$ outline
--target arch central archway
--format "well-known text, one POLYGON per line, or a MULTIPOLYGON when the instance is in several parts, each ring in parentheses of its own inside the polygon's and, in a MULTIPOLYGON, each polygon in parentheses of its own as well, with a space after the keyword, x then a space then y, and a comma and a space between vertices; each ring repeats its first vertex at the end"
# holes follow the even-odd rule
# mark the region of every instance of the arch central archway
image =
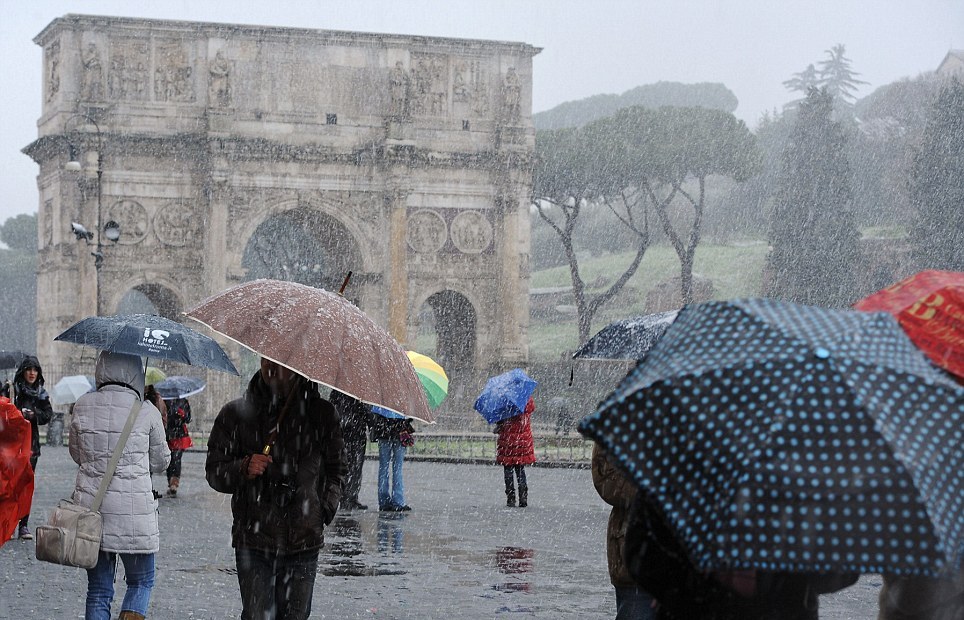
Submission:
POLYGON ((261 223, 248 241, 242 257, 242 265, 246 271, 246 280, 269 278, 296 282, 310 286, 337 291, 348 271, 358 270, 361 261, 357 243, 347 228, 333 217, 307 207, 300 207, 293 210, 271 216, 261 223))

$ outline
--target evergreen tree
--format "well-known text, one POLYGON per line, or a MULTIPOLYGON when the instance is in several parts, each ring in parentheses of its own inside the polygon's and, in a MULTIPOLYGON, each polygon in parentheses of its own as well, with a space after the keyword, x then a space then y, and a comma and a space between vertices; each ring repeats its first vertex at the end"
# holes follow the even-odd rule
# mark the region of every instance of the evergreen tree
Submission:
POLYGON ((792 78, 782 83, 790 92, 800 93, 800 97, 786 104, 785 103, 784 109, 791 110, 799 106, 801 102, 805 101, 807 93, 812 89, 819 86, 820 76, 817 70, 813 64, 809 64, 805 70, 793 74, 792 78))
POLYGON ((764 286, 766 294, 799 303, 843 308, 852 302, 858 255, 858 232, 855 226, 852 195, 850 165, 846 155, 848 138, 840 123, 832 120, 834 97, 824 89, 812 89, 800 107, 783 155, 783 164, 779 178, 769 236, 771 250, 768 260, 768 281, 764 286))
POLYGON ((856 98, 855 93, 858 85, 869 84, 857 78, 860 74, 852 70, 850 65, 851 61, 845 57, 845 48, 844 44, 839 44, 824 52, 830 57, 820 63, 820 77, 818 86, 826 89, 829 94, 837 99, 839 103, 852 106, 856 98))
POLYGON ((920 268, 964 271, 964 85, 955 78, 943 87, 930 111, 919 150, 914 157, 910 181, 910 196, 915 215, 910 237, 914 259, 920 268))

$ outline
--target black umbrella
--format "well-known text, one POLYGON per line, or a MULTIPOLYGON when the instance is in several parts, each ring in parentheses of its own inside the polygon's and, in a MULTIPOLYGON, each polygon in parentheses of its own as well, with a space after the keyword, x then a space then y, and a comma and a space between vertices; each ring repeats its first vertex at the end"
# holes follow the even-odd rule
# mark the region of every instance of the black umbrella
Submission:
POLYGON ((2 350, 0 353, 0 369, 10 369, 17 368, 27 354, 21 351, 12 351, 2 350))
POLYGON ((629 318, 612 322, 594 335, 573 354, 572 358, 622 360, 641 360, 658 340, 677 316, 678 311, 670 311, 629 318))
POLYGON ((830 310, 760 299, 687 306, 647 356, 603 404, 580 424, 580 432, 602 443, 663 514, 698 568, 708 570, 836 571, 933 575, 962 561, 964 545, 964 391, 930 365, 889 314, 830 310))
POLYGON ((156 315, 140 314, 105 316, 97 316, 85 318, 58 335, 54 340, 86 345, 97 349, 158 359, 166 359, 191 365, 207 367, 236 375, 240 374, 220 346, 212 339, 192 329, 174 321, 156 315))

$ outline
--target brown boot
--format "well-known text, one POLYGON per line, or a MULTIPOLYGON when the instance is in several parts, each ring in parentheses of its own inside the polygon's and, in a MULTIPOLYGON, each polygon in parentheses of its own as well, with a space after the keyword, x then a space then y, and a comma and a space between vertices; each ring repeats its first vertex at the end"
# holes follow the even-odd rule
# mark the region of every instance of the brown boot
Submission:
POLYGON ((134 611, 126 610, 120 612, 117 620, 145 620, 145 616, 142 615, 134 611))
POLYGON ((167 496, 172 497, 176 497, 179 485, 179 477, 172 477, 169 481, 169 488, 167 492, 167 496))

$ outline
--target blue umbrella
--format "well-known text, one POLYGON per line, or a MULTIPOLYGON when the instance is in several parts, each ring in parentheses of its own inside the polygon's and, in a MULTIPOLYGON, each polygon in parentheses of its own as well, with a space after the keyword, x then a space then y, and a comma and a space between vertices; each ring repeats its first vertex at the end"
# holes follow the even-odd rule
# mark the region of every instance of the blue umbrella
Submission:
POLYGON ((580 427, 581 432, 604 446, 670 526, 697 567, 702 570, 831 571, 935 575, 947 567, 960 566, 964 544, 964 391, 932 366, 889 314, 820 309, 759 298, 688 306, 639 365, 580 427))
POLYGON ((101 317, 97 316, 85 318, 58 335, 55 340, 90 346, 97 349, 157 359, 166 359, 191 365, 202 366, 236 375, 240 375, 220 346, 212 339, 192 329, 174 321, 156 315, 140 314, 101 317))
POLYGON ((205 389, 206 383, 202 380, 194 377, 174 375, 156 383, 154 387, 163 400, 169 400, 183 398, 188 398, 199 393, 205 389))
POLYGON ((388 419, 406 419, 406 416, 400 414, 394 411, 376 405, 371 407, 372 412, 377 414, 388 419))
POLYGON ((474 407, 490 424, 522 414, 528 400, 537 386, 537 382, 528 376, 522 369, 516 368, 505 373, 489 378, 482 392, 475 402, 474 407))
POLYGON ((678 311, 668 311, 625 319, 612 322, 594 335, 571 356, 574 358, 620 360, 640 360, 652 348, 677 316, 678 311))

